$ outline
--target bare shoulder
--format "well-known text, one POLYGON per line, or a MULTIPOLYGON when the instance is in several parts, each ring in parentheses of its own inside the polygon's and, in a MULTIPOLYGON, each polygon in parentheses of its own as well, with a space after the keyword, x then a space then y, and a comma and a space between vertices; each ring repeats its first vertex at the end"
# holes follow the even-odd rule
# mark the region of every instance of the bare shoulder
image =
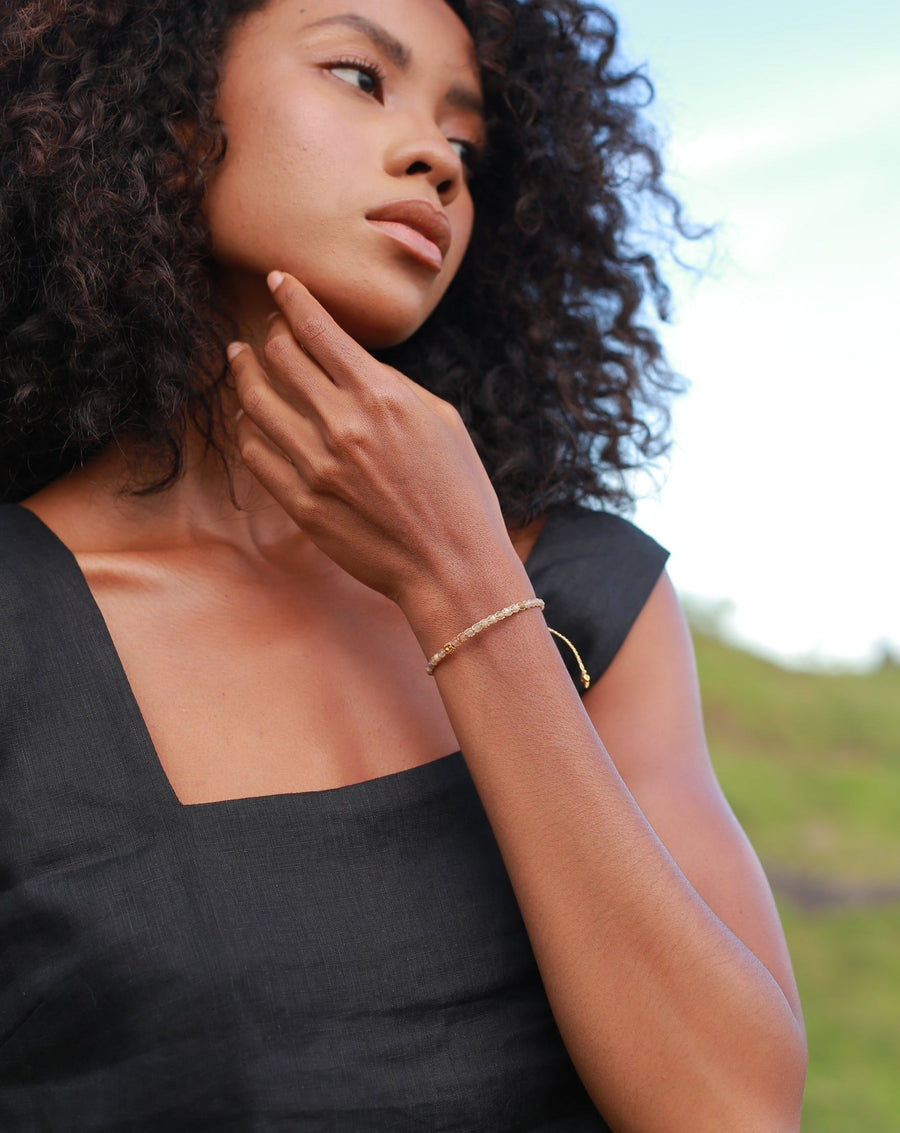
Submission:
POLYGON ((117 550, 123 539, 122 532, 128 528, 121 515, 125 509, 118 491, 119 483, 113 459, 104 455, 54 481, 24 501, 22 505, 36 515, 74 553, 117 550))
POLYGON ((799 1017, 799 1001, 780 922, 766 877, 754 852, 720 788, 707 750, 694 652, 686 621, 669 576, 663 573, 608 670, 584 697, 584 704, 615 765, 647 819, 689 881, 712 910, 772 972, 799 1017))
POLYGON ((692 643, 684 615, 668 574, 663 572, 610 666, 584 698, 585 705, 622 774, 633 790, 645 780, 673 774, 681 761, 681 772, 699 773, 698 763, 707 763, 699 689, 692 643), (701 750, 705 759, 697 760, 701 750))

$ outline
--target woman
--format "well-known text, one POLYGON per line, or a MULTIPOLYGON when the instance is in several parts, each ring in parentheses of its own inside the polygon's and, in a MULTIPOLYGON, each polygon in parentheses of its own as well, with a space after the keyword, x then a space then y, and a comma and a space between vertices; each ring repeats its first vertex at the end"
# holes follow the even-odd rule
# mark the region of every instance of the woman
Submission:
POLYGON ((657 342, 636 320, 646 289, 665 299, 651 259, 629 247, 627 177, 661 196, 657 157, 641 139, 628 77, 612 68, 613 21, 569 1, 332 0, 129 4, 36 0, 3 17, 3 440, 9 507, 2 508, 2 1023, 0 1110, 3 1129, 291 1129, 796 1130, 805 1056, 799 1005, 777 916, 762 872, 720 794, 705 755, 690 643, 657 546, 623 520, 575 506, 586 495, 621 503, 612 475, 655 442, 639 408, 665 380, 657 342))

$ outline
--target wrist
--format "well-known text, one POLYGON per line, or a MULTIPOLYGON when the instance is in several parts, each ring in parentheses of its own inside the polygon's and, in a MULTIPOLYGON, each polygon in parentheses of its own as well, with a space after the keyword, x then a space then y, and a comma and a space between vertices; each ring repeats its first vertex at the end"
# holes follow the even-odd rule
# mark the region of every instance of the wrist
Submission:
POLYGON ((482 632, 516 614, 531 609, 544 610, 544 601, 536 596, 506 606, 467 627, 443 645, 441 649, 431 656, 426 665, 426 670, 431 676, 439 664, 453 653, 463 644, 477 636, 482 632))
POLYGON ((427 660, 460 633, 509 606, 535 597, 533 587, 521 561, 510 547, 510 554, 499 561, 495 558, 479 567, 469 562, 455 567, 446 563, 439 576, 431 576, 404 596, 400 604, 427 660))

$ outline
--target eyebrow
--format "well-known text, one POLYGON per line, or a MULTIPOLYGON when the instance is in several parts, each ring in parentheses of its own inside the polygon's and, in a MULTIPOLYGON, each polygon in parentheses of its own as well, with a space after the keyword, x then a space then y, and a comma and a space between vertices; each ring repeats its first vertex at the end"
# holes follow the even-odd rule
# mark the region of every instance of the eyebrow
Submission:
POLYGON ((408 70, 411 60, 411 51, 383 27, 358 14, 346 13, 317 20, 306 26, 310 28, 332 25, 344 25, 360 32, 385 53, 390 60, 402 71, 408 70))
MULTIPOLYGON (((363 34, 371 43, 382 51, 400 71, 405 72, 409 69, 412 59, 412 54, 409 48, 382 26, 357 13, 349 12, 317 20, 306 26, 312 28, 333 25, 344 25, 363 34)), ((448 90, 445 101, 456 109, 484 116, 484 103, 476 92, 468 87, 460 84, 455 84, 448 90)))

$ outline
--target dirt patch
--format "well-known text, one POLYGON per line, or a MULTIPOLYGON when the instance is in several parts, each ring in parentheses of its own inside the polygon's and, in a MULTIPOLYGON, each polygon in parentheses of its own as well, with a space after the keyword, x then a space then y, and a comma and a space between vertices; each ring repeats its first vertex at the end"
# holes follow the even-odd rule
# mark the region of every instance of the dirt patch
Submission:
POLYGON ((766 873, 775 892, 787 898, 800 908, 811 911, 838 908, 854 908, 882 906, 900 902, 900 881, 872 883, 847 881, 803 874, 776 866, 766 866, 766 873))

